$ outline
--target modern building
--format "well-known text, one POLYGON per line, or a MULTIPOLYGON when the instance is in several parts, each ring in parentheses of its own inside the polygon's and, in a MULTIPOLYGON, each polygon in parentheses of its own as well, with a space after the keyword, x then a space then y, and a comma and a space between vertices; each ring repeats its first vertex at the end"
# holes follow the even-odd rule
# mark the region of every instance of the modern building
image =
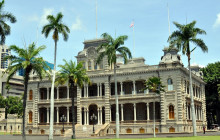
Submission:
MULTIPOLYGON (((147 65, 144 58, 134 58, 126 64, 121 63, 120 56, 118 59, 119 61, 117 71, 117 85, 119 100, 120 134, 126 134, 153 133, 153 104, 155 101, 156 113, 155 117, 156 121, 156 126, 155 131, 158 133, 171 133, 192 132, 192 118, 190 105, 191 103, 189 92, 189 70, 182 65, 181 58, 176 49, 171 50, 164 48, 164 53, 157 65, 147 65), (156 76, 161 78, 163 85, 165 85, 165 91, 158 95, 152 92, 147 91, 143 91, 145 81, 151 76, 156 76)), ((87 73, 92 83, 91 85, 85 84, 83 88, 75 86, 74 91, 74 95, 70 95, 68 85, 60 85, 55 87, 55 93, 54 100, 55 104, 54 111, 54 134, 61 134, 63 129, 61 117, 65 115, 66 121, 64 124, 65 135, 72 132, 71 127, 72 118, 71 107, 71 98, 74 96, 75 100, 76 136, 86 137, 92 135, 92 125, 95 124, 95 135, 115 134, 115 111, 116 113, 113 69, 108 65, 106 57, 100 64, 96 64, 97 52, 97 46, 106 41, 102 39, 88 40, 84 42, 84 49, 77 54, 77 62, 84 62, 84 66, 87 70, 87 73), (93 120, 93 113, 96 119, 97 120, 93 120)), ((30 80, 28 88, 28 94, 26 114, 26 133, 33 134, 49 134, 50 102, 51 81, 47 79, 40 81, 34 76, 30 80)), ((193 91, 195 106, 196 119, 197 127, 197 131, 202 131, 203 125, 206 125, 205 83, 202 79, 199 71, 193 71, 192 75, 193 91)))
POLYGON ((0 132, 3 133, 10 133, 12 134, 17 133, 21 133, 22 119, 20 118, 18 118, 17 114, 9 114, 7 115, 7 119, 5 119, 5 108, 0 108, 0 132))
POLYGON ((11 53, 7 46, 5 45, 0 45, 0 52, 1 58, 0 56, 1 69, 6 69, 8 66, 8 62, 9 64, 8 60, 4 60, 4 57, 10 55, 11 53))

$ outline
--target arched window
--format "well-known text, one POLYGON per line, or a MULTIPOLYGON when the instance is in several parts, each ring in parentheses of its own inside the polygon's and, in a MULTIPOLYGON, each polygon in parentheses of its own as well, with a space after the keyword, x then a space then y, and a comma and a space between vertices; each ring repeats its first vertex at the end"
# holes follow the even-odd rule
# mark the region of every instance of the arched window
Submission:
POLYGON ((173 83, 171 78, 170 78, 167 80, 168 84, 168 91, 172 91, 173 89, 173 83))
POLYGON ((145 133, 145 129, 144 128, 140 128, 139 131, 139 133, 143 133, 141 134, 145 133))
POLYGON ((175 106, 171 105, 169 107, 169 119, 174 119, 174 107, 175 106))
POLYGON ((33 114, 31 110, 29 113, 29 123, 32 123, 32 116, 33 114))
POLYGON ((102 60, 99 64, 99 69, 103 69, 103 62, 102 60))
POLYGON ((95 63, 94 69, 97 70, 97 66, 98 67, 97 63, 95 63))
POLYGON ((88 70, 91 70, 92 66, 91 68, 91 61, 88 61, 88 70))
POLYGON ((29 92, 29 100, 32 100, 33 98, 33 91, 31 89, 29 92))

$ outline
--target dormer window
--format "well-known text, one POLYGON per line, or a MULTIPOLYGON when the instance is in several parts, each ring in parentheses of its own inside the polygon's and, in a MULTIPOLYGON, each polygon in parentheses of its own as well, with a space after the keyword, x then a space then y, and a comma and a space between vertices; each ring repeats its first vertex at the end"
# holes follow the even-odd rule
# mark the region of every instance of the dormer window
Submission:
POLYGON ((169 78, 167 82, 168 82, 168 91, 172 91, 173 89, 173 83, 171 78, 169 78))

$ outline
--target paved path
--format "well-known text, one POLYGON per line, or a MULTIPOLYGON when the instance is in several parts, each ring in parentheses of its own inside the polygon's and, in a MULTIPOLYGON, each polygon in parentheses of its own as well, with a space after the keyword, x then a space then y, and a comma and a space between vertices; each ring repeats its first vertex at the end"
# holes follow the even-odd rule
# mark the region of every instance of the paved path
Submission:
MULTIPOLYGON (((192 133, 188 134, 189 133, 186 133, 182 134, 157 134, 157 137, 183 137, 192 136, 192 133)), ((120 138, 150 138, 153 136, 150 134, 140 135, 140 134, 138 135, 120 135, 120 138)), ((0 140, 22 140, 22 137, 21 136, 5 135, 0 135, 0 140)), ((48 136, 28 136, 27 135, 26 140, 48 140, 48 136)), ((197 133, 199 137, 200 136, 210 136, 219 135, 220 137, 220 131, 216 132, 206 132, 206 134, 201 133, 197 133)), ((110 136, 102 137, 97 137, 83 138, 80 139, 95 139, 106 138, 108 139, 116 137, 113 135, 108 135, 110 136)), ((59 136, 54 136, 54 140, 69 140, 71 139, 67 138, 59 136)))

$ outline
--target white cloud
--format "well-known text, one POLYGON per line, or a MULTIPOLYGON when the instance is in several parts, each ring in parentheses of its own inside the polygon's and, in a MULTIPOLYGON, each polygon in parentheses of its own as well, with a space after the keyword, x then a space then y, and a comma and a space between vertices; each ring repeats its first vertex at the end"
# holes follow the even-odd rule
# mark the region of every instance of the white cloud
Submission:
POLYGON ((190 65, 192 66, 198 66, 202 68, 207 67, 204 65, 198 64, 194 62, 194 63, 190 65))
POLYGON ((75 21, 76 22, 72 24, 71 29, 74 30, 82 30, 82 23, 79 17, 77 17, 75 21))
POLYGON ((220 26, 220 13, 218 13, 217 16, 217 18, 213 26, 213 28, 216 28, 220 26))
POLYGON ((28 17, 28 21, 33 22, 39 21, 39 17, 37 15, 33 15, 33 16, 28 17))
POLYGON ((47 20, 47 16, 53 14, 51 13, 55 10, 51 8, 45 8, 43 14, 40 19, 40 25, 45 25, 48 21, 47 20))

